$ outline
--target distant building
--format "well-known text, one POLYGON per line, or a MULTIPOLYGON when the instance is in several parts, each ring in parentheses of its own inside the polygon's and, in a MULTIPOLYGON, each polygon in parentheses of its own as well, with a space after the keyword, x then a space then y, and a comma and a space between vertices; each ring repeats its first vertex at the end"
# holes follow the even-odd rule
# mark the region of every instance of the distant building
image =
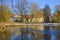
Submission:
POLYGON ((15 14, 10 14, 10 18, 11 22, 15 22, 14 21, 15 14))
POLYGON ((31 19, 32 17, 32 24, 33 23, 39 23, 44 22, 44 18, 42 13, 35 13, 37 14, 33 14, 29 15, 28 16, 29 22, 31 19), (33 15, 33 19, 32 16, 32 15, 33 15))
MULTIPOLYGON (((26 23, 27 19, 29 23, 31 21, 31 17, 32 18, 32 22, 30 23, 39 23, 44 22, 44 20, 43 13, 35 13, 35 14, 24 15, 22 15, 23 21, 25 23, 26 23), (32 15, 33 15, 33 19, 32 16, 32 15)), ((11 20, 17 22, 15 21, 19 21, 20 23, 21 16, 20 15, 12 14, 11 15, 11 20)))
MULTIPOLYGON (((20 22, 21 20, 21 15, 14 14, 10 14, 11 21, 14 22, 20 22)), ((26 15, 22 15, 23 21, 24 23, 26 19, 26 15)))

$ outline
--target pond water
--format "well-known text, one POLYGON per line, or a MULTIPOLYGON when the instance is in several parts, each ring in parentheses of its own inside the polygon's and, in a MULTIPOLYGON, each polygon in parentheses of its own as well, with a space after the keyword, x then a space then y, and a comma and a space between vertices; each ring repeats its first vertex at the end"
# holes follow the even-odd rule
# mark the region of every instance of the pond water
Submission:
MULTIPOLYGON (((47 31, 41 30, 37 30, 33 28, 23 28, 23 31, 21 35, 21 28, 15 28, 15 33, 14 31, 12 37, 11 35, 11 40, 45 40, 43 39, 45 38, 40 36, 40 38, 37 36, 40 35, 44 36, 42 35, 47 34, 51 36, 51 40, 55 40, 60 40, 60 39, 59 39, 60 37, 59 38, 57 36, 60 36, 60 32, 60 31, 54 30, 54 29, 47 31), (38 34, 38 35, 37 35, 37 34, 38 34)), ((13 30, 14 30, 14 29, 13 28, 13 30)))
POLYGON ((12 40, 47 40, 47 39, 45 39, 44 35, 46 35, 46 38, 51 38, 49 40, 60 40, 60 30, 56 30, 56 28, 50 27, 50 30, 44 30, 45 27, 44 26, 39 26, 38 24, 37 26, 23 26, 23 25, 22 26, 16 26, 16 27, 14 27, 12 26, 12 27, 9 27, 9 30, 7 30, 5 32, 3 32, 3 34, 0 32, 0 34, 2 34, 2 35, 0 35, 0 40, 2 40, 3 38, 5 39, 7 37, 7 40, 8 38, 12 40), (9 35, 10 32, 12 33, 9 35), (8 34, 8 31, 10 31, 8 34), (3 36, 5 36, 3 37, 3 36), (4 35, 3 35, 4 34, 4 35), (10 36, 10 37, 9 37, 10 36), (49 37, 50 36, 50 37, 49 37))

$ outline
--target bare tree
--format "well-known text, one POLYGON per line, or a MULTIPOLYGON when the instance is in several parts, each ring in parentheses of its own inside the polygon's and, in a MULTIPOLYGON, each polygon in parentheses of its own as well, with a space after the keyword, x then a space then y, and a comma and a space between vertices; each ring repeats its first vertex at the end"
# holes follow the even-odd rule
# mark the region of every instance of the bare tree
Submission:
POLYGON ((21 17, 21 23, 23 20, 23 15, 27 15, 28 9, 28 5, 27 0, 18 0, 16 5, 15 6, 16 10, 19 14, 21 17))
POLYGON ((37 3, 33 2, 31 2, 30 5, 31 10, 30 8, 31 17, 30 24, 32 22, 34 15, 34 14, 38 13, 36 12, 40 10, 40 9, 39 5, 37 3))

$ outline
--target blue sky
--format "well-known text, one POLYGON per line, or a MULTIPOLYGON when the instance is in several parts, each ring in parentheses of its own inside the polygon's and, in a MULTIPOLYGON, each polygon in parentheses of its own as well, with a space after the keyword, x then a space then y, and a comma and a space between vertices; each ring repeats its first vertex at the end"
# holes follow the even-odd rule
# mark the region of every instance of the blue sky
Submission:
POLYGON ((51 12, 54 12, 55 8, 56 5, 60 5, 60 0, 31 0, 29 1, 33 1, 39 4, 40 8, 45 8, 43 7, 47 4, 50 6, 51 12))
MULTIPOLYGON (((60 0, 29 0, 29 2, 33 2, 31 1, 38 3, 41 9, 43 9, 46 4, 48 4, 50 6, 51 12, 54 12, 55 8, 56 5, 60 5, 60 0)), ((11 5, 11 1, 7 2, 6 2, 10 7, 11 5)), ((2 0, 0 0, 0 1, 1 1, 2 0)), ((14 1, 15 1, 16 0, 14 0, 14 1)), ((14 3, 15 5, 15 2, 14 3)))

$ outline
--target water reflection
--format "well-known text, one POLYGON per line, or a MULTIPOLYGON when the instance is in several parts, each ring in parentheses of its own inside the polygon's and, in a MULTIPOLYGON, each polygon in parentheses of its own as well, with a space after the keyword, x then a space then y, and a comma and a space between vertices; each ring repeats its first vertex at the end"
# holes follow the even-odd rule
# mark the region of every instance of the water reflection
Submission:
MULTIPOLYGON (((24 32, 23 32, 23 38, 24 40, 37 40, 38 39, 38 36, 40 33, 39 34, 37 32, 40 30, 36 30, 32 28, 27 28, 27 27, 26 28, 23 28, 24 32), (36 34, 37 33, 37 34, 36 34)), ((21 38, 21 30, 22 28, 19 28, 18 27, 12 30, 16 30, 15 33, 13 33, 13 35, 11 36, 11 40, 22 40, 22 38, 21 38), (18 32, 18 31, 20 31, 18 32), (19 32, 20 32, 20 33, 19 32)))
MULTIPOLYGON (((20 26, 18 27, 10 27, 11 29, 11 34, 12 32, 11 39, 12 40, 22 40, 22 36, 23 38, 23 40, 44 40, 44 36, 42 35, 46 34, 51 35, 51 40, 60 40, 60 30, 57 30, 51 29, 48 31, 49 30, 45 31, 44 32, 44 27, 38 26, 27 26, 29 27, 24 26, 26 27, 22 26, 23 27, 20 26), (23 32, 22 30, 23 28, 23 32), (40 29, 40 27, 41 27, 41 28, 40 29)), ((52 28, 52 27, 51 26, 51 28, 52 28)), ((0 39, 1 39, 1 38, 0 37, 0 39)))
MULTIPOLYGON (((29 26, 28 28, 25 26, 25 28, 23 27, 24 28, 24 33, 23 33, 23 40, 44 40, 44 37, 41 37, 41 34, 43 36, 43 34, 48 34, 51 35, 51 40, 57 40, 57 37, 56 37, 57 34, 60 34, 60 32, 56 30, 51 29, 50 31, 47 30, 47 31, 44 31, 44 27, 41 27, 41 26, 29 26), (38 35, 40 35, 40 37, 38 35), (43 28, 41 29, 41 28, 43 28), (39 28, 38 27, 39 27, 39 28), (40 27, 41 27, 41 28, 40 27), (50 34, 49 33, 50 33, 50 34)), ((16 31, 15 31, 15 35, 14 34, 11 36, 11 40, 22 40, 22 37, 21 37, 21 28, 20 27, 15 28, 16 31)))
POLYGON ((55 35, 51 35, 51 40, 57 40, 55 35))

